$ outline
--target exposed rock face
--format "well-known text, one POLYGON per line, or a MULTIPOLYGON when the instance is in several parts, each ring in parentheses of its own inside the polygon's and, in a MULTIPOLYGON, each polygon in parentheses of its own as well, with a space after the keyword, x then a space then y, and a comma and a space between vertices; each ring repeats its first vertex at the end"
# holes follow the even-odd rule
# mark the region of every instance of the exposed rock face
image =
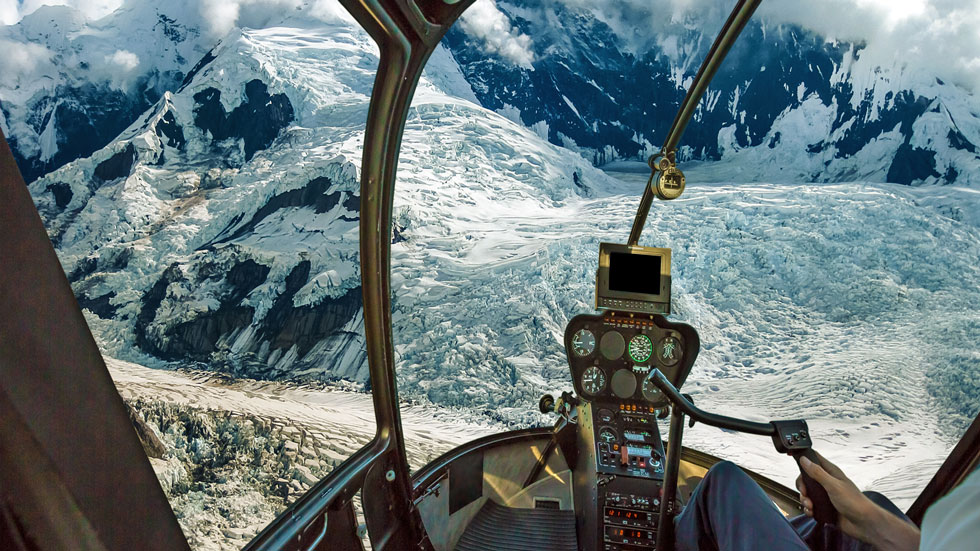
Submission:
POLYGON ((260 80, 254 79, 245 84, 244 101, 230 113, 226 113, 220 101, 221 91, 214 88, 208 88, 195 94, 194 122, 200 128, 210 133, 215 142, 231 138, 243 140, 244 146, 245 161, 251 160, 257 151, 267 148, 279 134, 294 118, 293 108, 286 94, 269 95, 267 85, 260 80))
POLYGON ((117 11, 95 20, 69 6, 39 6, 15 24, 0 26, 0 41, 8 58, 8 50, 17 50, 26 62, 6 64, 0 88, 0 124, 26 182, 30 182, 77 159, 88 157, 113 141, 167 92, 175 90, 185 78, 185 72, 215 43, 199 29, 200 19, 196 4, 179 1, 166 3, 120 2, 117 11))
MULTIPOLYGON (((113 89, 105 85, 85 84, 78 87, 61 87, 50 96, 44 96, 26 106, 32 114, 28 121, 35 121, 31 128, 40 135, 50 126, 49 132, 57 135, 58 149, 50 156, 44 156, 41 152, 24 155, 17 134, 8 137, 14 156, 26 182, 31 182, 75 159, 88 156, 108 144, 162 96, 163 90, 150 85, 144 94, 135 94, 113 89)), ((162 86, 174 87, 173 75, 161 80, 170 82, 162 86)))
POLYGON ((93 173, 93 175, 103 181, 110 181, 128 176, 131 172, 136 159, 136 153, 135 148, 131 142, 121 151, 97 165, 93 173))
POLYGON ((162 459, 167 452, 167 448, 161 440, 157 430, 147 423, 141 415, 134 408, 132 404, 128 403, 126 404, 129 416, 139 439, 148 457, 162 459))
MULTIPOLYGON (((327 121, 299 122, 293 102, 324 83, 284 84, 265 60, 284 51, 279 45, 243 33, 213 49, 188 74, 177 93, 167 92, 108 146, 31 184, 36 203, 63 261, 81 306, 103 322, 101 339, 124 357, 154 356, 159 359, 254 377, 367 380, 360 321, 361 301, 356 230, 359 222, 359 181, 342 142, 327 140, 327 121)), ((359 62, 356 77, 372 72, 359 62)))

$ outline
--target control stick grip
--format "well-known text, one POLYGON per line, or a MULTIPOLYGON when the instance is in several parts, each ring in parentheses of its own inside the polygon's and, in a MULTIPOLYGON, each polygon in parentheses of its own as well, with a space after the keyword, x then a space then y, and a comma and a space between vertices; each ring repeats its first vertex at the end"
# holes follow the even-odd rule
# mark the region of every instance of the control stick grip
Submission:
POLYGON ((556 407, 555 400, 553 396, 549 394, 544 394, 541 398, 539 402, 539 410, 545 414, 554 412, 556 407))
POLYGON ((813 463, 819 465, 821 464, 816 454, 812 448, 808 448, 799 453, 792 454, 799 467, 806 490, 807 496, 813 503, 813 518, 820 523, 836 525, 839 519, 839 514, 829 497, 827 492, 824 487, 815 480, 805 471, 800 463, 801 457, 806 457, 813 463))

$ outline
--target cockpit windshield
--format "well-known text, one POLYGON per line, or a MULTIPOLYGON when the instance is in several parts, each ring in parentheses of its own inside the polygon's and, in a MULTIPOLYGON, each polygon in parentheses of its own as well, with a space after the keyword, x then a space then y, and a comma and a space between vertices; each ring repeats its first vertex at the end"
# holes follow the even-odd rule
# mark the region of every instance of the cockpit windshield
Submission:
MULTIPOLYGON (((555 424, 543 394, 596 404, 595 473, 663 473, 668 401, 653 380, 656 371, 699 408, 752 421, 806 419, 814 447, 845 470, 861 488, 883 492, 904 510, 912 503, 980 411, 980 170, 980 118, 971 81, 919 62, 910 48, 883 61, 880 43, 773 9, 740 21, 741 37, 698 101, 683 103, 731 5, 667 2, 619 7, 581 1, 477 0, 435 48, 414 91, 398 156, 377 161, 396 166, 389 251, 363 239, 384 225, 363 223, 369 207, 386 216, 382 183, 360 181, 369 162, 372 97, 400 84, 376 79, 386 54, 338 2, 240 2, 228 11, 126 2, 107 14, 54 5, 0 19, 0 48, 19 54, 0 63, 0 126, 156 474, 193 549, 237 549, 353 456, 366 471, 396 419, 404 429, 404 458, 416 476, 444 453, 485 436, 555 424), (372 355, 393 354, 395 384, 372 389, 372 355), (389 292, 392 335, 368 339, 366 327, 385 328, 371 292, 389 292), (689 125, 671 125, 686 107, 689 125), (390 290, 380 277, 390 262, 390 290)), ((699 424, 684 429, 685 447, 736 463, 792 489, 798 465, 773 453, 770 438, 699 424)), ((361 516, 363 494, 332 488, 361 516)), ((483 480, 496 490, 519 486, 503 476, 483 480)), ((418 1, 422 14, 459 4, 418 1)), ((550 451, 532 447, 544 471, 550 451)), ((374 478, 396 481, 396 468, 374 478)))

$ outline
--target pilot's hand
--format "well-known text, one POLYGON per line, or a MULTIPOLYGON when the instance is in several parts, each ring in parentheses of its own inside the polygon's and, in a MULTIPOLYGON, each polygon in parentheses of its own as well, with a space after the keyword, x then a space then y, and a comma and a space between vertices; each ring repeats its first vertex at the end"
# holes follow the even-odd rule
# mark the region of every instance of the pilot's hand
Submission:
MULTIPOLYGON (((816 464, 804 457, 800 460, 801 466, 813 480, 822 485, 839 514, 839 527, 845 533, 861 541, 872 544, 881 551, 913 551, 919 548, 919 532, 916 527, 882 508, 866 497, 841 469, 818 453, 820 464, 816 464)), ((801 476, 796 479, 796 485, 801 494, 801 503, 807 515, 813 517, 813 502, 806 494, 806 489, 801 476)))

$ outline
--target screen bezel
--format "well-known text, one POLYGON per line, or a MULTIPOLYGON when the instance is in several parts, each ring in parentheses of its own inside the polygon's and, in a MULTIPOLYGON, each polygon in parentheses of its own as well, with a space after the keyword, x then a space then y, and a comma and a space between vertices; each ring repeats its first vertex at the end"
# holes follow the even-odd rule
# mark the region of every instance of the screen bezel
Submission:
POLYGON ((658 248, 609 243, 600 243, 599 264, 596 283, 597 305, 600 298, 608 298, 659 304, 670 306, 670 289, 671 249, 667 248, 658 248), (661 256, 660 277, 660 288, 657 294, 617 291, 609 289, 610 261, 610 253, 622 253, 636 255, 661 256))

